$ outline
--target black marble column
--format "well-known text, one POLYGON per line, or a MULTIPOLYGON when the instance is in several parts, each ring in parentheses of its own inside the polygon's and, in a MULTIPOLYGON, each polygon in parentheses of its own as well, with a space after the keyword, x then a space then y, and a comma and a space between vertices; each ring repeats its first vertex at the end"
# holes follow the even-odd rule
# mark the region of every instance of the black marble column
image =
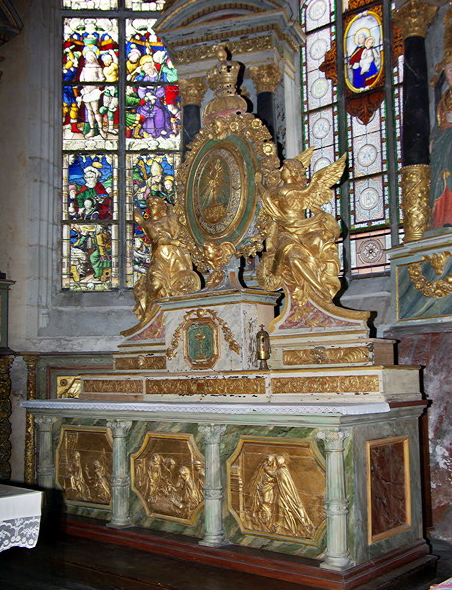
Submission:
POLYGON ((183 135, 182 142, 183 156, 186 153, 188 144, 195 138, 196 134, 200 131, 201 127, 201 119, 200 106, 193 104, 188 104, 183 107, 183 135))
POLYGON ((429 153, 429 141, 430 129, 428 84, 425 39, 420 36, 410 36, 404 39, 404 69, 403 92, 403 120, 402 143, 402 166, 408 166, 422 164, 429 164, 430 160, 429 153))
POLYGON ((265 124, 269 130, 272 136, 272 138, 275 142, 275 130, 276 126, 274 108, 274 93, 269 91, 264 91, 257 94, 257 115, 265 124))

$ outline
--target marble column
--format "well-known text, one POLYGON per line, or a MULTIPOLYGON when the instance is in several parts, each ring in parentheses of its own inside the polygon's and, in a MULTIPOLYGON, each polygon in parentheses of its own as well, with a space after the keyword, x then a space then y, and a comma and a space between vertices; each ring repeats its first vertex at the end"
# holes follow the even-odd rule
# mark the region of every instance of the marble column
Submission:
POLYGON ((425 42, 426 30, 432 21, 437 8, 416 0, 409 0, 399 8, 394 19, 396 25, 401 29, 404 42, 403 118, 402 139, 402 207, 404 218, 405 235, 404 242, 418 241, 429 227, 430 217, 429 195, 430 191, 429 140, 430 134, 428 81, 425 42))
POLYGON ((129 500, 130 482, 126 442, 126 438, 132 425, 132 421, 117 420, 107 421, 107 427, 111 429, 113 438, 113 460, 111 481, 112 497, 112 518, 107 526, 115 528, 121 528, 133 526, 129 516, 129 500))
POLYGON ((183 135, 182 142, 183 154, 185 154, 188 145, 195 137, 201 128, 201 103, 207 87, 202 77, 195 77, 179 80, 179 86, 183 109, 183 135))
POLYGON ((223 425, 210 424, 199 427, 199 432, 205 435, 205 468, 204 501, 205 533, 204 537, 199 543, 203 545, 215 547, 227 544, 224 534, 223 523, 223 498, 224 498, 221 474, 220 447, 221 437, 227 428, 223 425))
MULTIPOLYGON (((26 419, 25 441, 24 460, 24 482, 28 484, 32 484, 36 483, 35 470, 35 425, 33 415, 29 412, 27 412, 26 419)), ((36 368, 38 356, 34 354, 22 354, 23 358, 28 370, 27 375, 27 400, 36 400, 36 368)))
POLYGON ((265 123, 271 134, 275 142, 276 119, 274 109, 274 97, 276 89, 282 78, 282 73, 275 64, 269 64, 260 66, 253 66, 249 68, 251 77, 256 88, 257 96, 257 116, 265 123))
POLYGON ((52 435, 53 425, 58 419, 57 417, 49 416, 35 416, 35 423, 38 429, 38 446, 39 450, 38 471, 38 483, 40 487, 50 490, 54 488, 55 480, 55 463, 53 450, 52 435))
POLYGON ((11 456, 11 440, 10 442, 11 428, 10 418, 11 412, 11 403, 10 399, 11 389, 11 385, 10 370, 14 357, 10 355, 2 355, 0 358, 0 479, 5 480, 9 480, 11 476, 11 466, 10 462, 11 456))
POLYGON ((324 441, 326 457, 326 498, 325 505, 327 520, 327 543, 326 556, 320 567, 335 570, 341 570, 351 567, 352 563, 349 557, 347 534, 348 501, 346 495, 345 472, 344 452, 345 448, 345 440, 348 434, 344 432, 335 430, 326 430, 318 433, 317 437, 324 441))

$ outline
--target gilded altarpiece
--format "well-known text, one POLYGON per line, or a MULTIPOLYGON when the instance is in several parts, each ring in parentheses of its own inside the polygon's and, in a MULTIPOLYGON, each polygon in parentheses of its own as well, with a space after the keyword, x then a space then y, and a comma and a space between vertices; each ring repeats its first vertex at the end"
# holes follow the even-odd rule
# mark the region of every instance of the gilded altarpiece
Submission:
POLYGON ((138 496, 148 516, 177 522, 190 526, 195 522, 203 504, 204 476, 204 459, 197 447, 191 434, 177 434, 151 433, 147 432, 140 449, 131 456, 132 489, 138 496))
POLYGON ((227 462, 228 480, 228 507, 239 524, 241 531, 247 535, 257 535, 309 545, 318 546, 326 525, 324 508, 325 496, 325 475, 324 460, 315 443, 311 440, 241 437, 236 451, 227 462))
POLYGON ((111 432, 108 428, 88 427, 80 427, 62 426, 56 454, 56 481, 64 493, 65 498, 68 504, 95 505, 110 507, 111 503, 112 440, 111 432))

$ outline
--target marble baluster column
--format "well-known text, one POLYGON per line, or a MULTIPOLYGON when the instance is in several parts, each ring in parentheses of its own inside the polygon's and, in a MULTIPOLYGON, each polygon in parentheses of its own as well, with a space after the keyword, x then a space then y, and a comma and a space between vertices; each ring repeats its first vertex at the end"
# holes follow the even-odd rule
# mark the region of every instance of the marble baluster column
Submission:
POLYGON ((270 64, 266 65, 249 67, 249 71, 257 92, 257 116, 265 123, 269 130, 275 142, 276 119, 274 108, 274 97, 276 89, 282 78, 282 74, 275 64, 270 64))
POLYGON ((317 437, 324 441, 326 457, 326 498, 325 505, 327 520, 327 546, 325 560, 320 564, 323 569, 341 570, 351 567, 352 563, 349 557, 347 534, 348 501, 346 495, 344 449, 345 451, 345 440, 348 434, 342 431, 330 430, 318 432, 317 437))
POLYGON ((199 427, 199 432, 205 435, 205 468, 204 501, 205 533, 204 537, 199 543, 203 545, 215 547, 223 545, 227 543, 224 535, 223 522, 223 498, 224 498, 221 473, 220 446, 221 437, 227 428, 223 425, 210 424, 199 427))
POLYGON ((10 370, 14 357, 10 355, 2 355, 0 358, 0 479, 5 480, 9 480, 11 476, 11 466, 10 462, 11 456, 11 440, 10 442, 11 428, 10 418, 11 412, 11 402, 10 398, 11 390, 11 385, 10 370))
MULTIPOLYGON (((29 412, 27 412, 26 419, 25 441, 24 460, 24 482, 28 484, 34 484, 36 479, 35 474, 35 427, 33 415, 29 412)), ((36 400, 36 369, 38 356, 34 354, 23 354, 23 358, 27 368, 27 400, 36 400)))
POLYGON ((55 480, 55 463, 53 449, 52 432, 54 423, 59 419, 53 416, 35 416, 34 421, 38 429, 38 447, 39 451, 38 470, 38 483, 40 487, 50 490, 54 488, 55 480))
POLYGON ((402 207, 404 219, 405 242, 418 241, 429 227, 430 219, 430 171, 429 140, 430 134, 428 81, 425 42, 426 31, 436 12, 436 8, 417 0, 409 0, 399 8, 394 18, 395 24, 401 29, 404 43, 403 116, 402 139, 402 207))
POLYGON ((202 77, 195 77, 179 80, 179 86, 183 109, 183 138, 182 142, 183 154, 185 154, 188 145, 195 137, 201 128, 201 103, 207 87, 202 77))
POLYGON ((127 454, 126 438, 132 425, 132 421, 117 420, 107 421, 107 427, 111 429, 113 438, 113 460, 111 481, 112 499, 112 516, 110 521, 107 526, 115 528, 123 528, 133 526, 129 516, 129 494, 130 488, 129 465, 127 454))

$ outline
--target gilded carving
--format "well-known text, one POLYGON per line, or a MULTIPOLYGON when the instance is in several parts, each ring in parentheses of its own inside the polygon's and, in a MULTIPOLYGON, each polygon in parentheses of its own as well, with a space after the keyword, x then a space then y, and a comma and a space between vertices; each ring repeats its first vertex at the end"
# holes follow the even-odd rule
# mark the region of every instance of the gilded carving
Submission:
POLYGON ((257 94, 264 92, 268 92, 275 93, 277 87, 281 81, 282 77, 282 74, 278 67, 274 64, 266 64, 268 65, 252 66, 249 69, 250 74, 256 89, 257 94))
POLYGON ((414 36, 425 37, 427 29, 432 22, 437 10, 436 6, 429 5, 424 2, 416 0, 410 0, 404 3, 400 8, 398 8, 394 16, 395 25, 400 28, 402 32, 403 39, 414 36))
POLYGON ((216 363, 219 357, 219 334, 218 325, 212 319, 208 318, 193 319, 188 322, 184 329, 184 357, 193 369, 201 369, 212 368, 216 363))
POLYGON ((409 529, 412 523, 411 504, 409 454, 409 442, 407 437, 396 437, 384 439, 366 441, 367 479, 368 529, 368 539, 369 545, 373 543, 409 529))
POLYGON ((152 379, 146 381, 146 393, 153 395, 230 395, 234 394, 239 395, 261 395, 265 394, 265 382, 264 378, 256 377, 238 377, 229 379, 222 378, 208 379, 195 378, 183 379, 152 379))
POLYGON ((141 447, 131 458, 132 488, 139 498, 148 516, 171 520, 190 525, 194 523, 202 507, 204 499, 204 460, 197 448, 192 436, 184 434, 177 434, 147 433, 141 447))
POLYGON ((229 509, 237 520, 243 533, 289 540, 295 542, 310 545, 317 545, 325 529, 325 514, 324 509, 325 485, 324 461, 313 441, 309 440, 279 439, 242 437, 234 455, 227 461, 229 509))
POLYGON ((452 255, 450 251, 443 251, 441 254, 435 253, 431 256, 427 255, 423 256, 420 261, 411 263, 408 267, 409 276, 415 289, 421 291, 424 296, 435 299, 443 297, 452 293, 452 273, 444 278, 431 281, 427 280, 423 274, 422 267, 423 263, 428 262, 434 270, 437 275, 443 274, 444 267, 447 261, 452 255))
POLYGON ((81 380, 79 376, 57 376, 57 399, 68 398, 79 398, 81 391, 81 380))
POLYGON ((272 386, 272 392, 276 394, 296 394, 319 393, 344 393, 367 392, 378 392, 380 389, 379 379, 378 375, 357 375, 355 376, 303 377, 273 378, 271 382, 272 386))
POLYGON ((313 147, 293 159, 285 160, 279 172, 279 183, 262 185, 262 174, 256 173, 256 181, 263 205, 263 217, 261 221, 266 239, 266 251, 262 257, 257 270, 257 280, 264 289, 274 290, 283 286, 289 291, 296 306, 302 308, 312 293, 329 304, 340 288, 339 274, 340 266, 337 243, 340 233, 337 221, 320 207, 330 200, 332 194, 330 189, 341 177, 345 167, 345 154, 339 160, 320 170, 314 174, 309 185, 306 179, 306 171, 312 157, 313 147), (306 217, 306 209, 311 210, 311 217, 306 217))
POLYGON ((136 394, 143 394, 143 384, 141 380, 116 379, 112 378, 110 379, 85 379, 83 383, 84 393, 113 393, 136 394))
POLYGON ((240 354, 240 346, 234 338, 231 330, 226 322, 220 318, 214 310, 199 308, 198 309, 185 312, 183 320, 176 329, 171 340, 171 345, 166 352, 167 359, 172 359, 175 355, 181 337, 183 333, 194 319, 211 319, 214 324, 218 325, 222 328, 223 336, 229 347, 233 351, 238 354, 240 354))
POLYGON ((314 348, 301 350, 283 350, 283 364, 288 365, 321 364, 331 364, 358 363, 369 362, 370 358, 370 350, 366 347, 330 348, 330 349, 320 346, 314 348))
POLYGON ((166 367, 166 356, 150 356, 140 355, 135 357, 124 357, 115 359, 115 368, 118 370, 164 370, 166 367))
POLYGON ((82 428, 62 427, 59 444, 57 449, 56 468, 56 479, 59 485, 63 490, 67 501, 73 503, 87 503, 103 505, 109 505, 111 501, 112 440, 110 430, 103 428, 82 428))
MULTIPOLYGON (((272 49, 274 45, 271 35, 265 35, 239 41, 228 41, 228 48, 230 52, 236 55, 272 49)), ((193 63, 209 59, 213 59, 216 56, 215 45, 201 45, 191 48, 186 48, 175 51, 175 64, 184 64, 193 63)))
POLYGON ((179 80, 179 87, 183 106, 190 105, 195 105, 200 106, 207 88, 203 78, 201 77, 196 77, 192 78, 183 79, 179 80))
POLYGON ((11 476, 11 467, 10 463, 11 455, 11 444, 10 440, 11 426, 9 419, 11 414, 11 403, 10 399, 11 387, 10 368, 14 359, 12 356, 0 356, 0 479, 9 480, 11 476))
MULTIPOLYGON (((26 416, 25 437, 24 466, 24 482, 28 484, 32 484, 36 483, 35 466, 35 420, 32 414, 27 412, 26 416)), ((35 355, 24 355, 23 358, 27 368, 27 400, 32 400, 36 399, 36 369, 38 357, 35 355)))
POLYGON ((402 207, 404 223, 404 242, 410 242, 420 240, 425 231, 429 228, 431 211, 429 202, 430 198, 430 165, 412 165, 401 168, 402 182, 402 207))

